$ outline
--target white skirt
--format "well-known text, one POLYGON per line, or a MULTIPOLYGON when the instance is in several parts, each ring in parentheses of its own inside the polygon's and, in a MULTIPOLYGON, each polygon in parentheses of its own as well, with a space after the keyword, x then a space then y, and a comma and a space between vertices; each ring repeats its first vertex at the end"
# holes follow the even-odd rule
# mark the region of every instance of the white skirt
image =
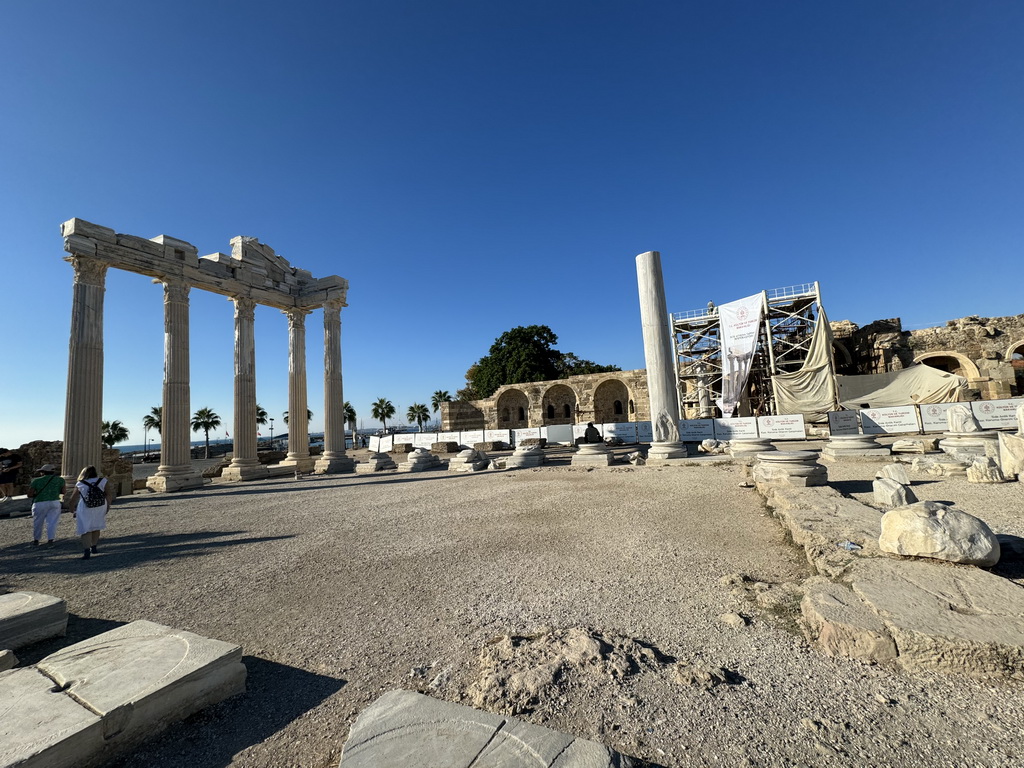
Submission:
POLYGON ((87 507, 82 499, 77 505, 76 516, 76 525, 77 535, 82 535, 89 532, 105 530, 106 526, 106 514, 108 505, 104 504, 98 507, 87 507))

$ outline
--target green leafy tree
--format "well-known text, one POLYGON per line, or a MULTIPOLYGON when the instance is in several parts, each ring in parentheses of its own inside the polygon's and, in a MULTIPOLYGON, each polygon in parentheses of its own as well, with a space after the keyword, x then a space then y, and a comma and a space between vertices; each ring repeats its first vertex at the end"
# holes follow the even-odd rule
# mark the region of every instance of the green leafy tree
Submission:
POLYGON ((396 411, 395 407, 390 400, 382 397, 376 400, 372 405, 371 414, 374 419, 382 422, 385 432, 387 428, 386 420, 393 417, 396 411))
POLYGON ((456 399, 463 401, 469 401, 481 399, 482 397, 474 387, 473 380, 479 367, 475 362, 467 371, 465 375, 466 386, 456 391, 456 399))
MULTIPOLYGON (((289 422, 289 413, 287 409, 283 413, 283 421, 287 426, 289 422)), ((313 412, 309 409, 307 409, 307 423, 311 420, 313 416, 313 412)))
POLYGON ((193 432, 204 431, 205 435, 205 458, 209 459, 209 432, 220 427, 221 423, 221 418, 211 408, 205 407, 197 410, 192 416, 191 427, 193 432))
POLYGON ((415 403, 409 406, 406 416, 409 423, 415 422, 422 433, 424 424, 430 419, 430 412, 425 404, 415 403))
POLYGON ((128 430, 121 421, 116 420, 111 422, 103 421, 101 427, 102 431, 101 438, 103 443, 107 448, 111 448, 116 444, 127 440, 130 434, 128 430))
POLYGON ((601 365, 589 360, 581 359, 572 353, 561 353, 557 366, 559 373, 559 378, 567 378, 571 376, 610 372, 621 371, 620 366, 610 365, 601 365))

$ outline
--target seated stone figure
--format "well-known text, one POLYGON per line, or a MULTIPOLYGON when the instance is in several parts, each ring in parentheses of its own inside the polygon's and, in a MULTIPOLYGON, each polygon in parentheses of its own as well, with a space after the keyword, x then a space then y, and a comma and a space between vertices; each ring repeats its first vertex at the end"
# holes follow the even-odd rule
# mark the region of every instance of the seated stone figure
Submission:
POLYGON ((952 433, 968 433, 981 431, 981 427, 968 404, 959 404, 953 406, 946 411, 946 415, 948 431, 952 433))

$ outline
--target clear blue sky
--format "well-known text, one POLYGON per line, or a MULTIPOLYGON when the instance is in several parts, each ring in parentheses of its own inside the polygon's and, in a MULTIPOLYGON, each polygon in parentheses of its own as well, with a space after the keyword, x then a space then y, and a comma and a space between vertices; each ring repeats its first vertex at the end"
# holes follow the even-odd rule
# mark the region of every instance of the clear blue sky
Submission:
MULTIPOLYGON (((502 332, 516 325, 547 324, 559 335, 559 349, 626 369, 644 366, 633 256, 648 249, 662 251, 670 311, 682 311, 776 287, 819 279, 830 318, 859 322, 901 315, 906 327, 922 327, 969 314, 1021 314, 1024 229, 1024 2, 699 2, 476 0, 320 2, 77 0, 6 0, 0 4, 0 214, 5 365, 0 392, 0 446, 62 437, 72 270, 63 260, 59 222, 76 216, 137 236, 167 234, 192 242, 202 254, 226 250, 233 235, 254 235, 315 276, 338 274, 350 280, 349 307, 343 312, 345 393, 368 428, 370 401, 385 395, 401 409, 462 386, 464 372, 502 332)), ((113 271, 107 281, 105 418, 122 420, 142 441, 141 417, 162 398, 162 302, 160 288, 141 276, 113 271)), ((231 426, 233 312, 224 297, 192 291, 192 408, 211 406, 231 426)), ((287 336, 285 316, 266 307, 257 312, 257 398, 274 415, 287 408, 287 336)), ((314 430, 322 429, 322 323, 319 312, 309 319, 309 394, 314 430)))

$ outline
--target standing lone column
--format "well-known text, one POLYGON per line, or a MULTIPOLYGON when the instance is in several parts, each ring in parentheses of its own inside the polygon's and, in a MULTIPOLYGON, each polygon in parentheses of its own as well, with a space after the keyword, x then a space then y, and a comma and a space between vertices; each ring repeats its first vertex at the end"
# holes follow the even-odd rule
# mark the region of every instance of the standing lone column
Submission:
POLYGON ((680 440, 678 424, 679 416, 678 390, 672 358, 673 353, 669 318, 666 303, 660 256, 659 252, 651 251, 636 256, 636 263, 645 356, 653 433, 653 441, 647 458, 659 460, 686 457, 687 450, 680 440))
POLYGON ((324 304, 324 372, 325 422, 324 453, 316 463, 315 468, 316 473, 336 473, 352 471, 354 467, 354 461, 346 455, 345 444, 345 418, 341 350, 341 322, 340 313, 344 302, 340 299, 331 299, 324 304))
POLYGON ((258 461, 256 425, 255 366, 254 319, 255 301, 246 297, 232 297, 235 306, 234 389, 234 434, 232 463, 223 470, 223 478, 236 481, 263 478, 268 475, 268 470, 258 461))
POLYGON ((306 368, 305 320, 310 310, 296 308, 282 311, 288 316, 289 330, 289 389, 288 454, 281 464, 294 465, 297 471, 307 472, 312 470, 314 462, 309 453, 308 410, 306 368))
POLYGON ((65 258, 75 269, 69 349, 69 358, 62 463, 62 476, 73 484, 82 468, 92 465, 101 471, 102 453, 103 330, 103 305, 107 264, 94 258, 74 255, 65 258))
POLYGON ((165 323, 163 400, 161 420, 161 461, 157 473, 148 480, 147 487, 156 491, 171 491, 202 487, 204 478, 191 467, 190 425, 189 285, 180 279, 165 279, 164 284, 164 319, 165 323))

